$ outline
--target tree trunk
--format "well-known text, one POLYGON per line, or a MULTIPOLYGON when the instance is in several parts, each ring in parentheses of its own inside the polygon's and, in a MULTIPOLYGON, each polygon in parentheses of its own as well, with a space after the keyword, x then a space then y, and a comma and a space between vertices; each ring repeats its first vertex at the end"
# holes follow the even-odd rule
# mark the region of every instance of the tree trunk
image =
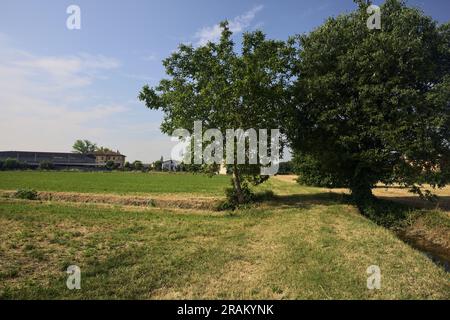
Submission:
POLYGON ((234 188, 236 192, 237 198, 239 204, 243 204, 245 201, 244 196, 242 190, 241 183, 241 179, 240 174, 238 168, 236 164, 234 164, 233 173, 233 180, 234 188))
POLYGON ((358 208, 363 214, 365 210, 372 205, 375 198, 372 192, 372 186, 364 181, 364 179, 357 179, 356 181, 352 181, 350 185, 351 193, 352 198, 358 208))

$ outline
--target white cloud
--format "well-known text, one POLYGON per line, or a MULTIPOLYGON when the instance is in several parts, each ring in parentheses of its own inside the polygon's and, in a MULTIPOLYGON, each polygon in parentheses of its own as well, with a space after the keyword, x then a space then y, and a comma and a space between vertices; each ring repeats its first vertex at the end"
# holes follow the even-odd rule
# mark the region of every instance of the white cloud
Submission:
POLYGON ((105 72, 119 67, 119 62, 115 59, 99 55, 81 54, 69 56, 36 56, 30 53, 14 48, 7 37, 0 35, 0 92, 0 149, 5 150, 19 149, 30 150, 69 151, 74 139, 85 137, 91 139, 101 136, 109 127, 103 123, 108 119, 127 110, 127 106, 119 104, 104 104, 93 102, 86 91, 94 82, 103 77, 105 72))
MULTIPOLYGON (((236 17, 228 21, 230 30, 234 33, 239 33, 249 28, 257 13, 263 9, 264 5, 259 5, 254 7, 250 10, 242 15, 236 17)), ((205 45, 208 41, 216 42, 220 37, 221 33, 221 29, 219 24, 215 24, 217 25, 205 27, 196 32, 195 36, 194 36, 197 40, 197 45, 205 45)))
POLYGON ((36 75, 42 78, 49 77, 48 81, 53 82, 57 85, 57 88, 82 87, 91 84, 93 80, 97 78, 100 71, 114 69, 119 67, 119 63, 116 59, 110 58, 100 55, 92 55, 84 53, 74 56, 69 56, 57 57, 53 56, 45 57, 36 57, 30 54, 23 53, 8 63, 11 67, 15 68, 15 72, 27 72, 28 75, 36 75))

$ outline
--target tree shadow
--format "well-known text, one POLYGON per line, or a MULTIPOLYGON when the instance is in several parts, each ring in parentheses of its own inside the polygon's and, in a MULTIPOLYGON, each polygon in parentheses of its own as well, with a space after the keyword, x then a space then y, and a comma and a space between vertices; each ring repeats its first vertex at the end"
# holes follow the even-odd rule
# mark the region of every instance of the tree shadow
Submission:
POLYGON ((421 209, 428 209, 430 210, 437 209, 445 211, 450 211, 450 196, 438 196, 437 201, 428 201, 421 198, 417 196, 378 196, 378 198, 386 201, 390 201, 398 203, 409 206, 412 208, 421 209))
POLYGON ((316 205, 323 205, 327 206, 339 204, 346 204, 350 203, 349 197, 346 195, 337 193, 329 192, 317 192, 319 193, 303 194, 273 195, 266 196, 268 195, 263 196, 257 195, 257 202, 266 207, 273 208, 281 209, 298 208, 306 209, 316 205))
MULTIPOLYGON (((368 202, 366 207, 360 209, 360 214, 375 223, 381 226, 391 230, 404 242, 424 253, 437 264, 444 267, 448 272, 450 263, 447 247, 441 247, 429 239, 419 239, 420 241, 406 234, 411 223, 421 216, 429 214, 431 210, 435 209, 444 210, 450 210, 450 196, 439 196, 437 201, 433 202, 422 199, 417 196, 412 195, 410 196, 377 196, 372 201, 368 202)), ((328 191, 330 192, 324 192, 281 195, 267 194, 260 194, 257 202, 264 208, 271 209, 309 209, 317 205, 328 206, 343 204, 348 204, 355 205, 349 194, 328 191)))

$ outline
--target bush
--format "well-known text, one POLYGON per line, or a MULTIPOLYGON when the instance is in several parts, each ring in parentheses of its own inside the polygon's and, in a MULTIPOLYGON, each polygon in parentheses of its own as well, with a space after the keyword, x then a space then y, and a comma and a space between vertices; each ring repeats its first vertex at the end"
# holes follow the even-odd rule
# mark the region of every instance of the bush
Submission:
POLYGON ((18 189, 14 195, 15 198, 29 200, 37 200, 38 198, 38 192, 32 189, 18 189))
POLYGON ((155 171, 162 171, 162 161, 160 160, 158 160, 154 162, 153 165, 155 171))
POLYGON ((0 170, 3 170, 4 165, 4 161, 2 160, 0 160, 0 170))
MULTIPOLYGON (((240 206, 238 199, 238 197, 234 187, 233 186, 231 187, 226 189, 225 192, 226 196, 226 200, 220 204, 219 205, 217 209, 221 211, 222 210, 234 210, 240 206)), ((244 204, 247 204, 252 202, 256 199, 254 195, 251 191, 249 187, 247 182, 243 182, 241 187, 244 198, 244 204)))
POLYGON ((134 161, 132 165, 134 170, 139 171, 141 171, 143 168, 143 163, 141 161, 135 160, 137 161, 134 161))
POLYGON ((6 159, 3 165, 5 170, 13 170, 20 169, 20 163, 15 159, 7 158, 9 159, 6 159))
POLYGON ((131 171, 132 169, 132 164, 131 166, 130 162, 126 161, 128 162, 125 162, 124 167, 123 166, 124 171, 131 171))
POLYGON ((110 170, 111 170, 115 169, 115 165, 114 161, 110 160, 106 162, 105 167, 110 170))
POLYGON ((52 170, 54 167, 52 162, 50 161, 41 161, 39 165, 39 169, 44 170, 52 170))

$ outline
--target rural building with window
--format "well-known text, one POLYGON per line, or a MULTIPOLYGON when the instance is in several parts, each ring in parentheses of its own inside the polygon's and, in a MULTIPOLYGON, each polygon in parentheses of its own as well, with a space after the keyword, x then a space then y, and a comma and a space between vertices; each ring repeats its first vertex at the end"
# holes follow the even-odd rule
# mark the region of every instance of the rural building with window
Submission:
POLYGON ((123 167, 125 163, 125 160, 126 156, 121 154, 119 151, 96 151, 92 154, 95 156, 95 160, 96 164, 100 166, 104 166, 109 161, 113 161, 115 165, 120 166, 118 167, 123 167))

